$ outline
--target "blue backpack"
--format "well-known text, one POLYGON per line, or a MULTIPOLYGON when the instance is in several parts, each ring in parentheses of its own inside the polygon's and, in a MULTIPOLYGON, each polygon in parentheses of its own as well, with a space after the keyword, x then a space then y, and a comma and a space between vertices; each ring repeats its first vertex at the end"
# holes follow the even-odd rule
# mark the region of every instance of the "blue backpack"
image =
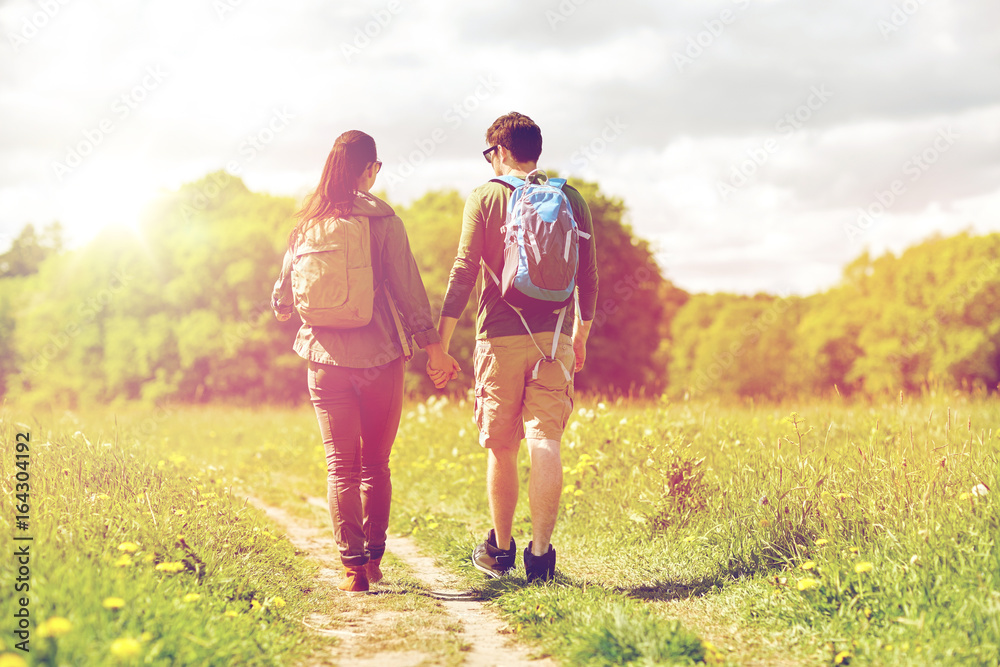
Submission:
MULTIPOLYGON (((578 228, 570 203, 562 189, 566 179, 549 179, 542 170, 534 170, 523 180, 510 175, 492 179, 513 190, 508 202, 504 226, 505 242, 502 276, 498 277, 484 262, 484 266, 500 289, 503 300, 516 311, 534 342, 534 337, 523 315, 523 310, 559 312, 550 356, 535 343, 546 361, 555 361, 558 339, 568 307, 576 297, 576 277, 579 260, 579 239, 591 236, 578 228)), ((532 377, 537 378, 537 363, 532 377)), ((564 366, 563 371, 570 377, 564 366)))

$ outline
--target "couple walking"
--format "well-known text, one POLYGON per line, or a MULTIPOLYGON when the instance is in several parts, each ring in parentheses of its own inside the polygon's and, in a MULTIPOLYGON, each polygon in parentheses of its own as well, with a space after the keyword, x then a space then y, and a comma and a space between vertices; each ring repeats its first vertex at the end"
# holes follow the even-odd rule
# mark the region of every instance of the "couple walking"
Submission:
MULTIPOLYGON (((402 222, 389 205, 369 193, 381 165, 372 137, 354 130, 339 136, 329 155, 320 182, 299 213, 271 299, 276 318, 284 322, 297 307, 303 320, 292 349, 308 361, 308 385, 326 451, 329 511, 346 576, 339 589, 362 593, 380 579, 391 500, 389 457, 402 411, 404 359, 408 357, 410 338, 428 353, 427 372, 437 388, 443 387, 461 371, 448 351, 453 332, 474 288, 482 264, 486 277, 479 298, 475 355, 475 417, 487 459, 487 491, 493 527, 473 552, 473 564, 489 576, 498 577, 516 569, 517 548, 511 528, 518 498, 517 458, 521 439, 526 439, 530 459, 529 500, 533 534, 523 557, 528 582, 553 578, 556 553, 550 542, 556 521, 562 487, 561 438, 572 411, 573 373, 582 369, 597 296, 596 254, 590 212, 579 191, 559 181, 579 233, 575 317, 572 298, 564 308, 512 307, 502 294, 508 214, 509 201, 521 193, 515 187, 540 178, 534 173, 542 147, 541 130, 530 118, 515 112, 499 117, 486 132, 487 149, 483 153, 496 177, 472 191, 465 205, 460 242, 437 327, 402 222), (310 325, 295 292, 295 264, 304 246, 318 247, 332 220, 365 221, 374 289, 370 321, 348 327, 310 325)), ((505 255, 510 273, 512 254, 505 255)))

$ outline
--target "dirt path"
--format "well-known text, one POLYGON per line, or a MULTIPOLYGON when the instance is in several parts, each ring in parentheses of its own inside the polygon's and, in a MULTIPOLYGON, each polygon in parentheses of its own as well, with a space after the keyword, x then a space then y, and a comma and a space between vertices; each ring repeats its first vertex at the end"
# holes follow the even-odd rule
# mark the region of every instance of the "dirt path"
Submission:
MULTIPOLYGON (((411 577, 420 582, 417 588, 384 590, 382 585, 372 590, 377 592, 418 593, 426 597, 443 618, 436 625, 447 627, 460 644, 460 655, 436 655, 425 648, 415 648, 403 639, 407 632, 425 634, 419 624, 434 620, 431 615, 405 605, 387 603, 376 609, 373 602, 387 595, 345 596, 336 591, 342 572, 336 547, 329 530, 320 529, 256 498, 249 501, 282 528, 292 544, 318 562, 321 568, 316 581, 316 591, 330 594, 338 607, 329 613, 315 613, 306 619, 306 624, 317 633, 337 639, 323 655, 313 656, 303 667, 335 665, 355 667, 391 664, 395 667, 435 664, 463 664, 472 667, 504 667, 509 666, 554 667, 557 663, 549 659, 532 659, 527 649, 514 643, 504 622, 467 591, 459 588, 458 581, 437 566, 432 559, 421 554, 407 537, 390 537, 387 542, 387 553, 402 561, 411 577), (385 641, 390 635, 397 641, 385 641)), ((326 500, 310 497, 310 503, 326 510, 326 500)), ((391 573, 387 573, 386 582, 392 582, 391 573)))

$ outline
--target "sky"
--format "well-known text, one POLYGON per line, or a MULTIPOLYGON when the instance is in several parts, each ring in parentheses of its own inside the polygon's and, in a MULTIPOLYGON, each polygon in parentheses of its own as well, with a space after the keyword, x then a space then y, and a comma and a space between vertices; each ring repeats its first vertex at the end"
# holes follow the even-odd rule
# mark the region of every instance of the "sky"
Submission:
POLYGON ((898 252, 935 234, 1000 232, 1000 4, 993 0, 701 0, 513 0, 503 3, 383 1, 349 2, 241 0, 0 0, 0 250, 29 222, 41 227, 58 219, 72 244, 86 243, 106 224, 134 226, 151 199, 223 168, 255 190, 300 198, 314 187, 336 135, 357 128, 374 136, 384 165, 375 188, 404 206, 429 191, 453 188, 464 194, 492 175, 482 156, 486 129, 496 117, 515 109, 535 119, 544 134, 540 168, 597 182, 605 194, 623 199, 634 233, 650 241, 666 277, 689 292, 812 294, 837 285, 845 265, 863 252, 898 252))

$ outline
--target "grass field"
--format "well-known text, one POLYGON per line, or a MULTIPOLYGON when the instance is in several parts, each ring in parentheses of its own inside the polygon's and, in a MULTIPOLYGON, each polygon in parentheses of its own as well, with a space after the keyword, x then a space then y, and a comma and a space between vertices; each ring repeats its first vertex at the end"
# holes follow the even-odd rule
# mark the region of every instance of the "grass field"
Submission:
MULTIPOLYGON (((393 456, 393 531, 410 534, 500 610, 524 640, 571 664, 642 664, 701 661, 737 664, 996 664, 1000 659, 1000 511, 997 496, 1000 408, 994 400, 941 396, 861 405, 829 402, 775 407, 660 402, 579 404, 563 444, 565 488, 556 536, 559 576, 553 585, 525 587, 523 577, 488 583, 469 565, 470 550, 488 528, 484 463, 468 403, 436 400, 408 405, 393 456)), ((126 407, 114 413, 22 415, 7 407, 0 430, 6 451, 0 467, 6 501, 0 527, 5 536, 32 536, 29 664, 294 664, 316 647, 300 620, 322 602, 308 595, 313 569, 244 499, 252 494, 302 516, 316 516, 304 498, 325 495, 324 460, 311 410, 200 408, 157 410, 126 407), (14 525, 17 473, 14 445, 18 431, 31 433, 29 529, 14 525)), ((5 617, 2 649, 14 654, 17 562, 4 558, 0 567, 5 617)), ((514 535, 522 548, 530 537, 526 496, 523 492, 514 535)))

